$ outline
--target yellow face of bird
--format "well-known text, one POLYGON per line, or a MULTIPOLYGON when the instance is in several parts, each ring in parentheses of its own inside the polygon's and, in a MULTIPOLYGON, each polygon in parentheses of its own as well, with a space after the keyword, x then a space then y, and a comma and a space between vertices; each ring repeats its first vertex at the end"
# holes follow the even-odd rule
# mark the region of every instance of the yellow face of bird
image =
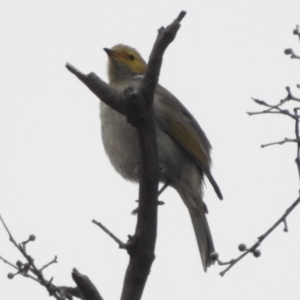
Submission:
POLYGON ((104 47, 104 49, 107 54, 109 58, 108 67, 108 75, 110 83, 115 82, 122 80, 130 80, 133 76, 140 75, 144 75, 147 65, 143 58, 141 56, 135 49, 128 46, 122 44, 118 44, 110 49, 104 47))

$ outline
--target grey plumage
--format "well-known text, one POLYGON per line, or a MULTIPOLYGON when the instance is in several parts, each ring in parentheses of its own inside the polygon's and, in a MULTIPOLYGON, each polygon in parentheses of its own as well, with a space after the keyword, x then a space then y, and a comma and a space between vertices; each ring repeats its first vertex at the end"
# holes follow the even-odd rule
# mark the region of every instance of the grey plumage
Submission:
MULTIPOLYGON (((211 146, 205 134, 195 119, 176 97, 159 85, 156 88, 153 106, 155 117, 159 163, 164 170, 161 174, 160 182, 167 182, 179 193, 189 212, 194 229, 203 266, 205 271, 213 262, 209 255, 215 251, 211 234, 205 213, 206 207, 203 201, 203 178, 205 174, 212 184, 218 196, 222 198, 220 191, 210 172, 210 165, 211 161, 210 154, 211 146)), ((113 110, 101 101, 100 108, 102 138, 105 150, 115 170, 128 180, 138 182, 137 163, 139 156, 139 149, 136 129, 129 124, 124 116, 113 110)), ((128 86, 137 86, 141 78, 131 70, 126 72, 126 77, 118 76, 114 78, 114 74, 110 74, 110 83, 114 88, 122 90, 128 86)), ((114 72, 114 64, 126 64, 122 68, 127 68, 126 62, 115 59, 109 54, 110 60, 109 68, 114 72)), ((109 53, 115 50, 105 50, 109 53)), ((135 55, 135 50, 131 50, 135 55)))

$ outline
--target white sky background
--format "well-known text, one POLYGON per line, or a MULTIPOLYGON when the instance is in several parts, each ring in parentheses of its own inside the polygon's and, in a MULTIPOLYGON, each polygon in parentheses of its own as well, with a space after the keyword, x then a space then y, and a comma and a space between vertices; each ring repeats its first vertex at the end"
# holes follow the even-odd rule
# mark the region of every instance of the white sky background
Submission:
MULTIPOLYGON (((260 234, 266 231, 298 196, 298 177, 295 162, 296 146, 292 144, 261 149, 259 145, 294 136, 294 122, 286 117, 275 115, 249 117, 246 112, 262 109, 251 102, 251 96, 275 103, 286 96, 285 86, 290 85, 295 93, 295 84, 300 83, 299 74, 300 60, 292 60, 283 54, 283 49, 291 47, 297 52, 299 44, 292 31, 299 22, 300 2, 296 0, 232 1, 215 0, 191 1, 2 1, 0 7, 0 171, 1 193, 0 211, 16 239, 21 242, 34 233, 38 239, 27 247, 40 267, 57 255, 59 263, 46 270, 44 275, 49 279, 53 276, 56 285, 73 285, 70 273, 74 266, 90 277, 105 299, 119 299, 129 256, 91 222, 92 218, 101 221, 122 240, 134 232, 136 218, 129 214, 136 206, 138 186, 125 181, 113 170, 103 150, 100 133, 99 101, 84 85, 65 69, 65 63, 69 62, 84 72, 94 71, 106 81, 106 54, 102 49, 122 42, 136 47, 147 60, 159 26, 168 25, 183 8, 187 13, 176 39, 166 51, 159 82, 176 95, 193 114, 204 129, 213 146, 213 173, 221 188, 225 199, 221 203, 208 183, 205 198, 210 213, 208 217, 217 250, 224 261, 240 255, 236 247, 242 242, 250 246, 260 234)), ((284 233, 282 225, 261 246, 262 255, 258 260, 250 255, 239 263, 222 279, 218 274, 223 268, 216 266, 203 273, 194 235, 188 214, 180 198, 175 191, 168 189, 161 197, 166 203, 159 211, 158 235, 155 260, 144 294, 144 300, 165 299, 299 299, 300 291, 300 228, 299 207, 288 219, 289 233, 284 233)), ((7 280, 7 273, 14 271, 0 261, 1 300, 48 299, 47 291, 34 282, 19 276, 12 280, 7 280)), ((0 225, 0 255, 13 262, 22 258, 10 242, 4 229, 0 225)))

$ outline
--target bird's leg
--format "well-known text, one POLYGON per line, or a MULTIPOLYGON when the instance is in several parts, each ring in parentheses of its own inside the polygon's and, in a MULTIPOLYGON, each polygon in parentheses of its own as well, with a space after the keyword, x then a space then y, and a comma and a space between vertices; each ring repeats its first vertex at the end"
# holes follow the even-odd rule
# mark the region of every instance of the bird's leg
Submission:
MULTIPOLYGON (((162 194, 165 189, 169 186, 169 184, 167 181, 158 192, 158 197, 162 194)), ((163 205, 166 204, 162 201, 158 200, 158 205, 163 205)))
MULTIPOLYGON (((169 183, 167 182, 165 182, 163 186, 158 192, 158 197, 162 194, 165 189, 169 186, 169 183)), ((138 161, 135 162, 136 166, 134 170, 135 173, 138 173, 139 171, 138 165, 138 161)), ((134 215, 136 215, 138 212, 138 206, 137 208, 133 210, 131 214, 134 215)), ((165 168, 164 167, 160 165, 160 167, 159 165, 160 171, 161 173, 165 172, 165 168)), ((159 201, 158 199, 158 205, 163 205, 166 204, 162 201, 159 201)), ((136 200, 136 202, 139 202, 139 200, 136 200)))
MULTIPOLYGON (((167 181, 166 184, 165 182, 163 186, 158 192, 158 196, 160 196, 163 192, 169 185, 169 184, 167 181)), ((133 210, 131 214, 134 215, 136 215, 138 212, 138 206, 137 208, 133 210)), ((158 199, 158 205, 163 205, 166 204, 162 201, 159 201, 158 199)), ((136 202, 139 202, 139 200, 136 200, 136 202)))
POLYGON ((135 174, 139 174, 139 161, 135 161, 134 163, 135 167, 134 168, 134 172, 135 174))
POLYGON ((163 186, 158 192, 158 196, 160 196, 163 192, 169 185, 169 184, 167 181, 166 184, 165 182, 163 186))

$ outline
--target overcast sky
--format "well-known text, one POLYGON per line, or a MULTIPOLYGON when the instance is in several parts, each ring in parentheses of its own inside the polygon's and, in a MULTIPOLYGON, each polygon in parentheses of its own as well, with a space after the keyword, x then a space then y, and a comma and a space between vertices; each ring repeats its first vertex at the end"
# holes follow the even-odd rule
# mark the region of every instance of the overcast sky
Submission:
MULTIPOLYGON (((299 22, 300 0, 267 0, 135 1, 127 0, 95 1, 63 0, 15 1, 1 1, 0 10, 0 173, 1 193, 0 212, 16 239, 21 242, 31 234, 37 235, 36 241, 28 246, 28 251, 40 267, 57 255, 59 263, 48 268, 45 272, 47 280, 54 276, 55 285, 73 285, 70 273, 73 267, 90 277, 105 299, 119 299, 129 256, 90 221, 99 220, 125 242, 127 234, 134 233, 136 218, 130 214, 136 206, 138 186, 124 180, 113 170, 104 152, 100 136, 99 100, 76 78, 65 69, 65 63, 69 62, 85 73, 93 71, 106 81, 107 54, 101 49, 120 43, 125 43, 138 49, 144 58, 148 58, 159 27, 167 25, 184 9, 187 13, 176 39, 166 51, 159 82, 176 95, 193 114, 206 133, 213 146, 213 173, 224 195, 224 202, 219 201, 208 183, 205 192, 205 200, 209 210, 209 222, 217 250, 222 260, 229 260, 239 255, 237 247, 242 242, 250 245, 275 222, 298 196, 298 177, 295 163, 296 145, 289 144, 261 149, 259 145, 294 136, 294 122, 286 117, 277 115, 262 115, 250 117, 245 112, 260 110, 249 97, 261 98, 274 104, 286 96, 285 86, 290 86, 297 96, 295 85, 300 82, 299 75, 300 60, 292 60, 282 53, 285 48, 293 48, 300 53, 299 42, 292 32, 299 22)), ((194 234, 188 214, 178 194, 170 188, 159 198, 167 203, 159 209, 158 235, 155 259, 144 294, 144 300, 169 299, 244 299, 300 299, 300 228, 299 207, 288 219, 289 232, 284 234, 282 225, 261 246, 262 256, 258 259, 250 255, 233 268, 223 279, 219 275, 222 267, 214 266, 205 274, 202 268, 194 234)), ((49 299, 46 290, 36 283, 20 276, 10 281, 6 274, 14 270, 0 261, 1 300, 30 299, 49 299)), ((22 257, 8 240, 6 231, 0 225, 0 255, 14 263, 22 257)))

